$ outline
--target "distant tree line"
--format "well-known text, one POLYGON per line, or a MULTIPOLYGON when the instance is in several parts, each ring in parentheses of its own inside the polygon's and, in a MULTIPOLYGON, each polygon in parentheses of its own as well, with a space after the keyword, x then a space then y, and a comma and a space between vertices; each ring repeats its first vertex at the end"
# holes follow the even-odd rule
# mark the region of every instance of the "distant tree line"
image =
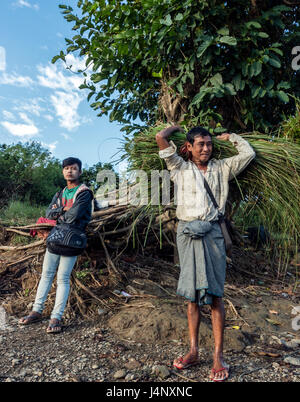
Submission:
MULTIPOLYGON (((15 200, 26 201, 38 205, 47 205, 50 201, 56 191, 65 186, 65 181, 62 175, 62 170, 61 161, 51 155, 50 151, 42 147, 40 143, 33 141, 34 142, 20 143, 10 145, 4 144, 0 145, 0 208, 8 205, 11 200, 15 200)), ((96 178, 97 172, 101 169, 112 169, 112 164, 106 164, 102 165, 100 162, 93 166, 85 169, 82 175, 82 180, 95 191, 97 188, 96 178)))

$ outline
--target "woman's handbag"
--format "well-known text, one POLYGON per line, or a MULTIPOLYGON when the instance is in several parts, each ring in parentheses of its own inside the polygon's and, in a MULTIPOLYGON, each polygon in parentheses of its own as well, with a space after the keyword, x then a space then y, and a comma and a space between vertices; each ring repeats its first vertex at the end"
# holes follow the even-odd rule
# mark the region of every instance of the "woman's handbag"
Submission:
POLYGON ((57 225, 53 227, 47 238, 46 244, 49 251, 56 254, 67 256, 73 256, 80 255, 86 247, 87 243, 87 237, 84 231, 71 225, 66 223, 57 224, 57 225))
POLYGON ((230 234, 232 230, 230 222, 225 217, 219 210, 219 207, 209 186, 205 178, 203 178, 204 180, 204 186, 208 193, 213 203, 214 207, 218 210, 219 214, 218 215, 220 227, 224 238, 225 243, 225 247, 227 254, 231 254, 232 246, 232 240, 230 234))

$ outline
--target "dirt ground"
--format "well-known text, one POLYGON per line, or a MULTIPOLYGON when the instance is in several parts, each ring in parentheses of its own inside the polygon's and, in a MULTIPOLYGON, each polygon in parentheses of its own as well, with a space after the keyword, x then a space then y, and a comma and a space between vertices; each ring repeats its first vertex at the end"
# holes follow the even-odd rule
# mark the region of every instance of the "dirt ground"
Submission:
MULTIPOLYGON (((115 291, 120 301, 119 306, 109 310, 99 303, 93 316, 88 319, 75 315, 69 315, 67 307, 64 330, 61 334, 53 335, 46 334, 47 312, 42 322, 23 327, 18 325, 18 318, 25 312, 21 309, 13 311, 12 306, 18 293, 3 296, 0 312, 0 382, 162 382, 166 383, 179 382, 207 382, 212 363, 213 341, 209 306, 203 308, 199 335, 200 361, 199 365, 183 371, 178 371, 172 367, 172 360, 188 351, 188 335, 186 315, 187 302, 176 294, 176 276, 165 276, 165 281, 156 282, 137 275, 135 270, 135 275, 128 278, 128 283, 124 288, 125 296, 115 291), (129 297, 130 293, 134 293, 136 297, 129 297)), ((300 298, 290 285, 260 279, 262 278, 239 273, 237 278, 237 267, 232 263, 228 267, 224 301, 226 310, 226 322, 224 346, 226 362, 231 365, 229 382, 298 382, 300 377, 300 298)), ((33 298, 29 295, 27 301, 33 298)), ((34 277, 38 278, 37 272, 34 277)))

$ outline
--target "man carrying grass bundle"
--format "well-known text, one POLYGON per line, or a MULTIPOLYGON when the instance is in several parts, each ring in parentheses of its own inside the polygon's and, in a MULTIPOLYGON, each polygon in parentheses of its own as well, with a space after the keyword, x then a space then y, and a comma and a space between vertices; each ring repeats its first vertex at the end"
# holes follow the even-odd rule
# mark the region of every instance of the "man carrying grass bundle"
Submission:
POLYGON ((212 159, 213 145, 211 134, 205 129, 201 127, 195 127, 188 132, 185 143, 181 148, 181 153, 185 155, 185 159, 176 153, 176 147, 173 141, 168 142, 168 137, 177 131, 182 131, 182 127, 174 126, 165 129, 156 134, 156 140, 159 147, 159 156, 164 159, 175 185, 177 204, 176 214, 179 220, 177 230, 177 245, 181 270, 178 284, 177 293, 189 300, 187 312, 190 342, 190 351, 183 357, 175 359, 173 365, 178 369, 184 369, 198 363, 198 336, 200 321, 200 312, 201 306, 207 304, 211 305, 213 333, 215 344, 213 363, 210 379, 214 381, 225 381, 229 375, 229 366, 223 361, 223 342, 225 315, 223 297, 226 266, 226 254, 224 240, 219 223, 220 213, 224 214, 229 188, 229 181, 241 172, 255 156, 255 152, 246 140, 236 134, 222 134, 216 138, 225 141, 231 141, 238 151, 238 155, 220 160, 212 159), (205 187, 205 179, 219 208, 216 208, 205 187))

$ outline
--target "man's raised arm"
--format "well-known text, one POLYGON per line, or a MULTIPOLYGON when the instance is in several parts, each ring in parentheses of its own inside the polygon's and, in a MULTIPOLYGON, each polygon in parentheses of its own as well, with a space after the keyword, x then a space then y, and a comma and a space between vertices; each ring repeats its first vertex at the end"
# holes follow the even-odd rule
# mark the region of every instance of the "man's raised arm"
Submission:
POLYGON ((182 128, 179 126, 171 126, 173 127, 169 127, 162 130, 156 134, 156 141, 158 145, 159 149, 159 150, 163 150, 169 147, 170 145, 169 140, 168 142, 168 137, 172 134, 177 131, 182 131, 182 128))
POLYGON ((183 158, 177 155, 177 150, 176 146, 172 141, 168 142, 168 137, 172 134, 177 131, 183 131, 180 126, 173 126, 165 129, 156 134, 156 139, 159 149, 159 156, 165 160, 168 170, 172 171, 179 168, 184 162, 183 158))
POLYGON ((229 170, 229 181, 235 177, 244 170, 247 166, 255 157, 255 151, 247 141, 240 136, 234 133, 230 134, 230 135, 226 133, 220 136, 217 136, 217 139, 228 140, 234 145, 238 152, 238 154, 232 157, 223 159, 222 162, 229 170))

